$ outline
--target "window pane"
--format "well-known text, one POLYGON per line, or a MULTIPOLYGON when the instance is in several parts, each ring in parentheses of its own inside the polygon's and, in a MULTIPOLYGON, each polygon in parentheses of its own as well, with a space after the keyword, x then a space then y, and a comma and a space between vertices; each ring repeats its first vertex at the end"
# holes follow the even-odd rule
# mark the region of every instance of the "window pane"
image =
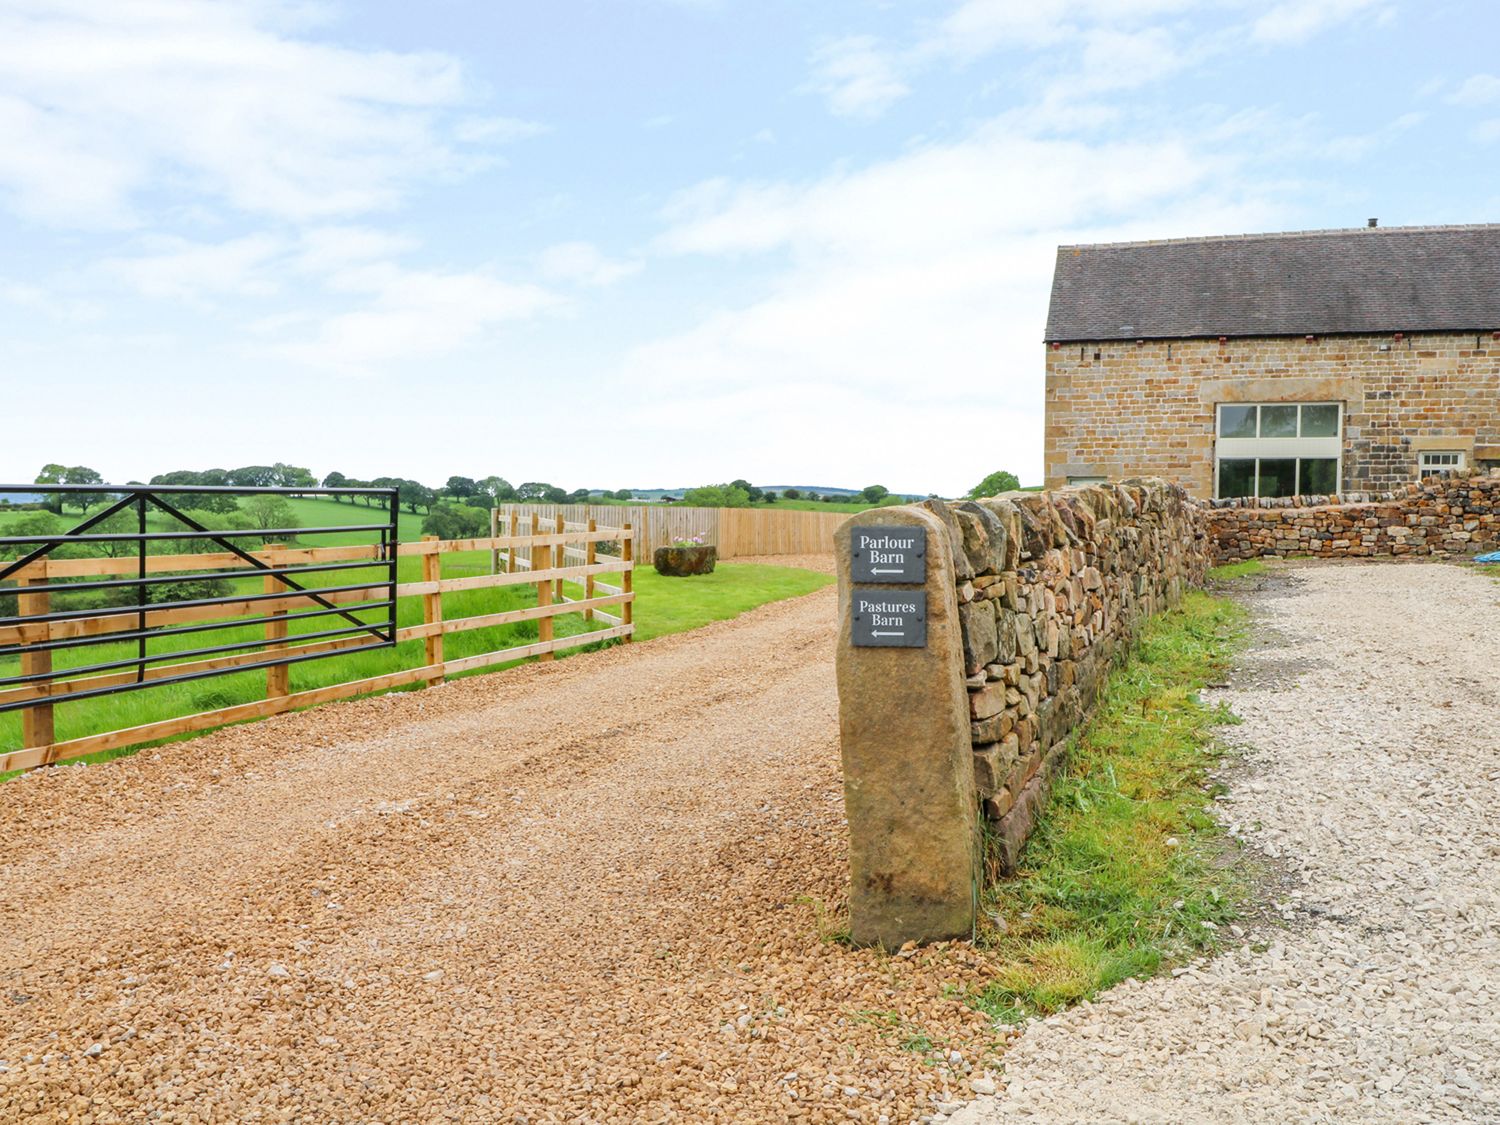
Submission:
POLYGON ((1331 495, 1338 492, 1337 471, 1337 459, 1302 459, 1301 464, 1301 491, 1305 494, 1331 495))
POLYGON ((1335 404, 1326 405, 1304 405, 1301 409, 1301 437, 1317 437, 1338 436, 1339 406, 1335 404))
POLYGON ((1218 494, 1219 498, 1232 498, 1249 497, 1254 495, 1254 483, 1255 461, 1247 460, 1223 460, 1219 461, 1218 494))
POLYGON ((1220 436, 1232 438, 1254 438, 1256 434, 1256 408, 1253 404, 1248 406, 1224 404, 1219 407, 1220 436))
POLYGON ((1258 496, 1263 497, 1283 497, 1296 495, 1296 459, 1260 459, 1259 464, 1259 483, 1258 496))
POLYGON ((1262 405, 1260 419, 1260 438, 1285 437, 1296 437, 1298 408, 1296 404, 1262 405))

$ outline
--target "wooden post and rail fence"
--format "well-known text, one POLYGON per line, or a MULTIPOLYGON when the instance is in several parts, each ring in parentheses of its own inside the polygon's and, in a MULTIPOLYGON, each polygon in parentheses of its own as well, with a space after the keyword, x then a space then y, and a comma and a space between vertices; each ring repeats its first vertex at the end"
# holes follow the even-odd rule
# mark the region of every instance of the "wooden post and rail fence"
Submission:
POLYGON ((528 520, 537 514, 544 522, 565 519, 570 526, 584 527, 591 521, 604 525, 627 522, 636 529, 635 548, 637 556, 649 563, 657 547, 669 545, 674 539, 703 538, 705 542, 717 546, 720 560, 763 555, 833 555, 835 530, 847 519, 847 513, 793 510, 722 508, 699 508, 659 505, 507 504, 492 512, 492 535, 508 520, 528 520))
POLYGON ((533 657, 551 661, 557 652, 633 635, 634 534, 631 524, 600 529, 594 519, 573 523, 532 513, 525 525, 516 512, 503 519, 496 513, 489 537, 449 541, 297 547, 279 544, 208 554, 36 559, 15 572, 17 616, 0 620, 0 647, 19 655, 19 674, 0 687, 0 710, 21 710, 20 747, 0 747, 0 772, 34 767, 397 687, 438 685, 453 675, 533 657), (267 688, 263 699, 57 742, 53 708, 71 699, 264 667, 267 688), (189 572, 199 577, 244 567, 248 560, 268 571, 258 592, 158 608, 142 606, 56 615, 50 593, 25 593, 30 586, 66 591, 59 581, 105 579, 140 573, 140 581, 164 581, 152 576, 189 572), (347 650, 387 646, 422 639, 422 664, 381 675, 300 691, 290 690, 290 664, 347 650), (254 650, 177 663, 160 663, 169 653, 147 656, 143 638, 150 630, 181 625, 185 632, 237 627, 237 617, 264 623, 264 642, 227 646, 254 650), (84 674, 53 666, 53 650, 68 644, 110 643, 117 632, 141 637, 141 659, 112 662, 126 670, 84 674), (394 570, 369 584, 322 589, 297 585, 294 567, 337 569, 336 563, 385 567, 395 558, 419 557, 421 580, 397 583, 394 570), (319 605, 305 616, 345 615, 359 627, 360 604, 389 606, 389 628, 372 643, 374 624, 350 637, 299 642, 287 619, 319 605), (454 659, 446 658, 443 639, 454 632, 537 621, 537 641, 454 659), (464 590, 534 586, 537 604, 475 616, 445 618, 442 595, 464 590), (490 574, 443 578, 442 556, 457 552, 489 552, 490 574), (421 622, 396 628, 394 603, 402 598, 420 599, 421 622), (553 623, 568 613, 601 627, 559 638, 553 623), (564 595, 564 582, 583 587, 581 599, 564 595), (617 544, 618 556, 598 553, 600 543, 617 544))

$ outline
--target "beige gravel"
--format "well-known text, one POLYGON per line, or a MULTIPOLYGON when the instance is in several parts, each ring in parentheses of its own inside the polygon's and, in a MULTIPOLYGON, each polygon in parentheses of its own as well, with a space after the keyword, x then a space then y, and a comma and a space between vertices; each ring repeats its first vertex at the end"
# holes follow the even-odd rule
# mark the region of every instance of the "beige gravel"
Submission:
POLYGON ((963 945, 898 957, 849 950, 826 936, 841 925, 847 858, 838 767, 832 636, 835 597, 831 588, 687 634, 420 691, 343 704, 239 727, 99 766, 39 771, 0 788, 3 896, 0 900, 0 1121, 291 1122, 906 1121, 965 1087, 964 1063, 939 1065, 919 1033, 974 1060, 997 1045, 983 1019, 942 990, 977 980, 979 957, 963 945))
POLYGON ((1257 639, 1223 697, 1244 721, 1230 735, 1245 748, 1247 768, 1233 772, 1222 814, 1233 830, 1289 873, 1291 884, 1276 904, 1287 925, 1173 977, 1127 984, 1085 1006, 1032 1025, 1008 1054, 1004 1095, 955 1114, 953 1125, 1009 1122, 1500 1122, 1500 583, 1451 565, 1355 565, 1294 567, 1250 594, 1257 639))

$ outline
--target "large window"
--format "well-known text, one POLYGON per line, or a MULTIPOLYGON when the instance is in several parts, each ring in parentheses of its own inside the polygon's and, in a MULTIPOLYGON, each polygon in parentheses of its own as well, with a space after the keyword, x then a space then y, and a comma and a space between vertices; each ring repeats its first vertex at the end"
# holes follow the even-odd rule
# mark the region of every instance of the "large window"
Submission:
POLYGON ((1219 404, 1217 414, 1215 495, 1219 497, 1273 497, 1337 493, 1341 476, 1341 406, 1337 403, 1269 403, 1259 404, 1219 404))

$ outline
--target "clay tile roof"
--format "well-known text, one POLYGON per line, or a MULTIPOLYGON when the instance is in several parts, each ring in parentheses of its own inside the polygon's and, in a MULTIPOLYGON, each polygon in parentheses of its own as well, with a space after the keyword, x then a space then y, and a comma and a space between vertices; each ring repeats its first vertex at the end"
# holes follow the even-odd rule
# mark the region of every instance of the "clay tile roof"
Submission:
POLYGON ((1454 226, 1363 228, 1059 247, 1045 338, 1049 341, 1456 330, 1500 330, 1500 224, 1454 226))

